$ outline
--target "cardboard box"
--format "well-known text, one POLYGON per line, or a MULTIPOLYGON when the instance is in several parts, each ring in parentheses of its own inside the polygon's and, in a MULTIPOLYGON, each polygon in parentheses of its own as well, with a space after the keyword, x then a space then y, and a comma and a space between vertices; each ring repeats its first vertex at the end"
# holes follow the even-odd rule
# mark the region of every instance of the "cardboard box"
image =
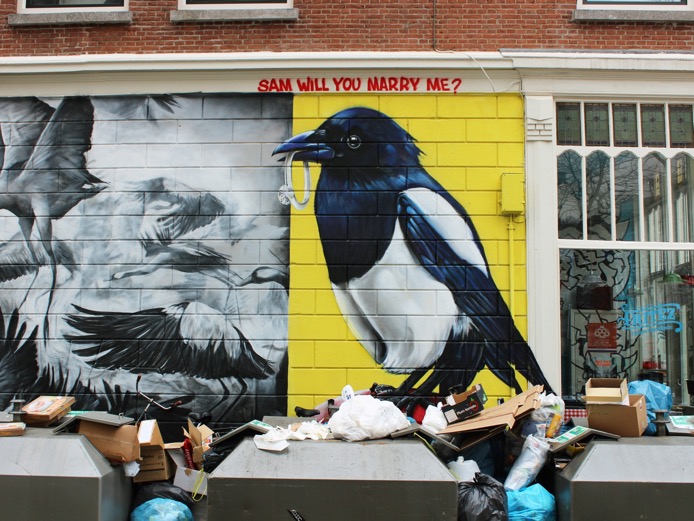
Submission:
POLYGON ((458 422, 478 414, 484 409, 484 404, 486 401, 486 396, 481 384, 477 384, 461 394, 450 394, 446 399, 447 404, 442 407, 442 411, 448 424, 458 422))
POLYGON ((585 385, 585 403, 590 404, 601 403, 629 405, 628 391, 626 379, 610 378, 590 378, 585 385))
POLYGON ((628 395, 629 405, 602 403, 587 405, 588 417, 588 424, 590 428, 614 434, 625 437, 640 437, 648 425, 645 395, 635 394, 637 395, 628 395))
POLYGON ((465 420, 447 426, 438 434, 457 434, 464 435, 459 444, 461 450, 472 446, 508 428, 512 428, 516 422, 541 406, 541 393, 544 389, 542 385, 537 385, 497 406, 483 410, 480 414, 465 420))
POLYGON ((168 455, 156 420, 145 420, 140 423, 138 430, 138 442, 140 446, 140 450, 141 458, 139 462, 140 468, 139 472, 132 480, 137 483, 141 482, 160 481, 167 480, 172 477, 175 470, 175 467, 168 455))
POLYGON ((66 415, 71 409, 71 405, 75 403, 75 398, 68 396, 40 396, 22 408, 25 413, 23 420, 27 425, 46 426, 66 415))
POLYGON ((193 447, 193 461, 200 464, 203 460, 204 453, 209 449, 209 444, 211 443, 214 432, 205 425, 195 426, 189 418, 188 421, 188 430, 184 429, 184 435, 191 440, 193 447))
POLYGON ((178 487, 190 493, 194 496, 201 495, 206 495, 207 489, 207 473, 201 470, 197 470, 186 468, 185 463, 185 457, 183 453, 180 449, 169 449, 167 452, 176 466, 175 471, 173 485, 178 487))
POLYGON ((138 428, 134 425, 129 425, 115 426, 89 421, 79 421, 77 433, 82 434, 109 460, 118 463, 123 463, 140 459, 140 446, 138 440, 138 428))
POLYGON ((22 422, 12 422, 10 423, 0 423, 0 436, 21 436, 24 434, 26 425, 22 422))

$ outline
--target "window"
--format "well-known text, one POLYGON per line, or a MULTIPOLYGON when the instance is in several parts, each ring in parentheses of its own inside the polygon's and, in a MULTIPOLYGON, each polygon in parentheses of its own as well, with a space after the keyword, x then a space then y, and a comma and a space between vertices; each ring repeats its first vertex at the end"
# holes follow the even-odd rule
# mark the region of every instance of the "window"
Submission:
POLYGON ((690 320, 694 305, 694 109, 691 104, 578 101, 556 103, 557 133, 557 231, 560 265, 560 294, 562 345, 562 393, 568 401, 579 396, 587 379, 593 377, 648 378, 667 384, 672 390, 675 403, 690 403, 685 381, 694 379, 694 320, 690 320))
POLYGON ((99 11, 108 10, 115 10, 120 11, 127 10, 127 0, 20 0, 18 7, 19 13, 40 13, 63 12, 81 12, 97 10, 99 11))

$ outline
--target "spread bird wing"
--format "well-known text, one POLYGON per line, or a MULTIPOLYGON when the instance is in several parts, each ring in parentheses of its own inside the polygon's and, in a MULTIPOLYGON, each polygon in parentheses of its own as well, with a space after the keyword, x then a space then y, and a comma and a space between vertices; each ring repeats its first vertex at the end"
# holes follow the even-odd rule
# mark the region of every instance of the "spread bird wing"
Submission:
POLYGON ((453 332, 441 360, 441 364, 479 371, 482 360, 497 377, 516 390, 520 389, 513 373, 513 367, 534 384, 545 384, 546 390, 550 388, 529 347, 516 327, 509 310, 489 272, 485 255, 477 234, 462 208, 450 195, 444 192, 440 194, 424 188, 415 188, 403 192, 398 199, 399 222, 409 247, 424 268, 436 279, 449 289, 462 315, 470 320, 471 329, 478 332, 471 336, 472 344, 466 345, 468 331, 453 332))
POLYGON ((181 320, 189 303, 185 302, 164 308, 154 308, 133 313, 96 311, 74 306, 79 313, 66 315, 66 322, 81 334, 65 335, 66 340, 73 344, 86 346, 73 351, 90 365, 97 368, 127 370, 134 373, 147 371, 190 376, 211 379, 219 379, 231 376, 263 379, 273 373, 268 361, 254 351, 250 343, 238 329, 232 326, 238 336, 237 339, 216 338, 200 339, 185 338, 182 332, 181 320))
POLYGON ((14 98, 0 100, 0 131, 5 148, 3 164, 3 170, 8 171, 21 172, 29 159, 40 136, 44 130, 48 121, 55 111, 51 106, 34 97, 14 98))
POLYGON ((56 192, 66 192, 79 189, 85 184, 103 184, 101 180, 89 173, 86 169, 85 153, 91 148, 91 137, 93 126, 93 107, 91 101, 86 97, 73 97, 66 99, 60 104, 47 123, 36 144, 34 151, 26 165, 26 169, 39 174, 60 170, 62 175, 56 176, 54 188, 56 192))
MULTIPOLYGON (((4 243, 0 244, 0 282, 12 280, 31 273, 35 273, 41 266, 50 264, 50 260, 43 249, 36 251, 33 259, 26 243, 19 234, 15 234, 11 239, 4 243)), ((71 274, 75 271, 77 264, 74 254, 68 245, 62 241, 54 241, 53 248, 56 263, 65 266, 71 274)))

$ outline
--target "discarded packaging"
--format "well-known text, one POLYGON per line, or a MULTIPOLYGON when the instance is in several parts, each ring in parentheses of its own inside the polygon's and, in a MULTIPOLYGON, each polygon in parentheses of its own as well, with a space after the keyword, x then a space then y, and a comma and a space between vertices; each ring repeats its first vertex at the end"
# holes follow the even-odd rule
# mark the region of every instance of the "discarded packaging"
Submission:
POLYGON ((627 379, 611 378, 590 378, 585 385, 585 402, 588 404, 600 404, 604 403, 629 405, 627 379))
POLYGON ((648 421, 645 396, 638 394, 633 395, 628 395, 628 405, 614 404, 587 404, 588 424, 591 428, 615 434, 625 437, 638 437, 642 435, 648 425, 648 421))
POLYGON ((209 449, 209 445, 212 441, 214 433, 210 428, 204 425, 195 426, 189 418, 188 421, 188 430, 184 429, 184 435, 191 440, 193 447, 193 461, 200 464, 203 460, 204 453, 209 449))
POLYGON ((114 426, 92 421, 87 421, 80 419, 76 433, 82 434, 109 460, 116 463, 123 463, 140 459, 140 446, 138 441, 137 426, 133 425, 114 426))
MULTIPOLYGON (((194 495, 206 495, 207 489, 207 473, 201 470, 196 470, 187 468, 185 462, 185 457, 180 448, 167 450, 176 467, 174 478, 173 485, 182 489, 194 495)), ((169 444, 166 445, 168 449, 169 444)))
POLYGON ((24 422, 28 425, 41 426, 47 426, 56 420, 61 418, 70 412, 71 407, 75 402, 75 398, 70 396, 40 396, 21 409, 26 413, 23 418, 24 422))
POLYGON ((538 385, 516 396, 509 399, 500 405, 484 410, 478 415, 463 421, 450 425, 440 433, 442 434, 453 433, 460 433, 481 434, 502 430, 507 427, 512 428, 518 420, 541 406, 540 395, 544 386, 538 385))
POLYGON ((477 384, 461 394, 451 394, 446 399, 446 404, 441 408, 448 424, 458 422, 478 414, 484 409, 484 404, 487 399, 481 384, 477 384))
POLYGON ((13 422, 9 423, 0 423, 0 437, 13 436, 21 436, 25 433, 26 424, 22 422, 13 422))
POLYGON ((175 466, 171 461, 164 447, 164 443, 156 420, 145 420, 140 423, 138 431, 138 441, 140 445, 141 459, 139 462, 140 466, 140 471, 132 480, 137 483, 155 481, 163 481, 169 479, 173 474, 175 470, 175 466))

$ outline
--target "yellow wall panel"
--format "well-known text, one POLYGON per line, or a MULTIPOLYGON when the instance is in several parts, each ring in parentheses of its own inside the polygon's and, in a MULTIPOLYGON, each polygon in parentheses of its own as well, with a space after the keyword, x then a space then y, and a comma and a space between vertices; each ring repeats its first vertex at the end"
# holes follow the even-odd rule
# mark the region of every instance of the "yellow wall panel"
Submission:
MULTIPOLYGON (((525 298, 525 260, 524 223, 514 223, 514 266, 509 266, 509 219, 499 213, 501 174, 507 172, 523 172, 523 101, 519 95, 417 95, 328 94, 324 95, 296 95, 294 103, 294 133, 316 128, 328 117, 345 108, 363 106, 382 111, 392 117, 415 138, 425 154, 420 161, 435 179, 466 207, 482 240, 492 273, 503 294, 508 296, 511 273, 514 274, 514 310, 520 331, 526 331, 527 303, 518 301, 525 298)), ((296 405, 308 407, 339 395, 344 385, 349 384, 356 389, 369 388, 374 382, 398 386, 407 376, 390 374, 381 369, 353 336, 339 310, 327 274, 311 201, 303 212, 292 209, 291 234, 291 262, 289 369, 289 411, 296 405), (296 289, 297 298, 291 297, 296 289)), ((509 397, 513 391, 486 369, 476 377, 490 396, 509 397)), ((317 183, 319 168, 311 167, 312 187, 317 183)), ((294 170, 295 182, 299 184, 302 173, 298 162, 294 170)))
POLYGON ((467 142, 517 142, 522 143, 524 139, 524 129, 522 119, 498 119, 494 120, 479 119, 467 121, 467 142))

